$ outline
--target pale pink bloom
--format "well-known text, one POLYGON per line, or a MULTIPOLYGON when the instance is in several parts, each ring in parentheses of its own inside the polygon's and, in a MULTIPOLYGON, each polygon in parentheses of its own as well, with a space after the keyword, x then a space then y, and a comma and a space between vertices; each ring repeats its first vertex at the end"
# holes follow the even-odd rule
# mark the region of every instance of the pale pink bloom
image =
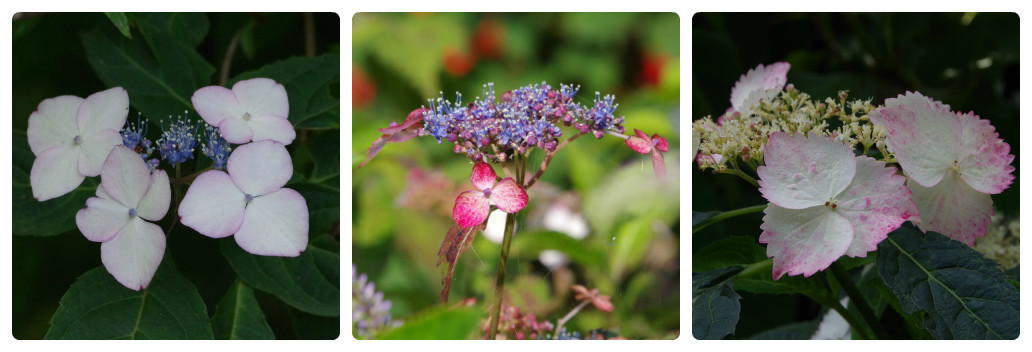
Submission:
POLYGON ((772 133, 765 149, 765 165, 758 168, 760 192, 770 203, 766 209, 759 241, 767 244, 767 255, 774 258, 773 276, 776 280, 784 274, 809 276, 823 269, 842 256, 863 257, 912 215, 916 213, 916 209, 909 197, 911 192, 904 186, 905 178, 895 174, 895 169, 886 167, 885 163, 866 156, 855 156, 850 148, 838 141, 810 131, 808 138, 800 134, 794 136, 781 132, 772 133))
POLYGON ((240 248, 253 254, 273 256, 297 256, 307 248, 309 224, 309 213, 305 199, 298 192, 283 187, 292 176, 293 169, 289 153, 281 143, 269 139, 238 146, 228 158, 226 172, 215 170, 205 171, 194 180, 179 206, 180 221, 185 225, 208 237, 219 238, 233 235, 240 248))
POLYGON ((507 213, 515 213, 524 208, 528 202, 528 195, 516 181, 508 177, 496 183, 497 176, 492 167, 484 162, 478 162, 474 165, 471 175, 471 181, 476 189, 463 192, 457 197, 453 210, 453 218, 462 229, 482 224, 488 217, 492 203, 499 209, 507 213))
MULTIPOLYGON (((790 68, 790 64, 786 62, 778 62, 765 66, 762 64, 742 75, 732 88, 730 100, 732 108, 735 112, 749 114, 753 107, 757 105, 762 99, 769 99, 775 97, 782 89, 787 82, 787 73, 790 68)), ((733 112, 730 110, 723 115, 729 118, 733 116, 733 112)))
POLYGON ((123 143, 119 131, 125 123, 128 112, 129 102, 127 92, 120 86, 89 95, 85 100, 75 96, 61 96, 43 100, 28 119, 27 138, 31 150, 36 157, 30 172, 30 183, 35 199, 43 201, 64 195, 78 187, 85 178, 99 175, 106 158, 113 147, 123 143))
POLYGON ((984 237, 993 211, 990 195, 1000 193, 1012 183, 1014 167, 1010 165, 1014 158, 1007 143, 998 137, 994 127, 971 112, 964 114, 950 111, 949 107, 915 92, 909 92, 894 99, 887 100, 886 105, 870 115, 884 123, 888 133, 886 143, 895 156, 904 172, 910 179, 907 184, 920 213, 919 227, 924 231, 935 231, 972 246, 977 237, 984 237))
POLYGON ((231 90, 220 86, 209 86, 198 89, 191 98, 194 107, 198 114, 210 125, 217 127, 225 140, 234 144, 238 144, 271 139, 286 145, 291 144, 296 135, 292 125, 288 120, 289 107, 287 92, 282 85, 269 78, 255 78, 237 82, 231 90))
POLYGON ((171 197, 169 178, 163 170, 156 170, 152 174, 142 158, 128 147, 118 145, 107 155, 100 173, 101 182, 96 191, 97 196, 86 200, 86 207, 76 214, 76 224, 85 237, 91 241, 101 242, 101 259, 106 269, 118 282, 133 290, 140 290, 148 286, 163 257, 165 246, 165 235, 159 226, 146 221, 157 221, 163 218, 168 210, 171 197))

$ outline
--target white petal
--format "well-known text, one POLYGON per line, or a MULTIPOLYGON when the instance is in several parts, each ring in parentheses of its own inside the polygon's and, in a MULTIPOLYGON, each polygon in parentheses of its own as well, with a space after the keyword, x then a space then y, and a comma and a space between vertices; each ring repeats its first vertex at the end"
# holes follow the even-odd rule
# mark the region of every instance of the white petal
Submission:
POLYGON ((165 246, 165 236, 160 228, 137 217, 133 217, 116 236, 101 245, 101 259, 108 272, 126 287, 135 290, 140 290, 148 286, 156 271, 163 257, 165 246))
POLYGON ((171 199, 170 183, 167 173, 163 170, 156 170, 151 175, 151 180, 147 191, 141 200, 137 208, 137 214, 142 218, 151 221, 157 221, 163 219, 169 208, 171 199))
POLYGON ((97 197, 91 197, 86 202, 86 207, 78 211, 75 218, 77 226, 81 233, 89 240, 95 242, 103 242, 108 240, 117 234, 119 230, 130 221, 129 208, 113 200, 97 197))
POLYGON ((150 172, 142 158, 137 154, 123 145, 119 145, 112 149, 104 162, 101 171, 101 187, 105 187, 105 192, 113 199, 129 207, 137 206, 149 187, 151 180, 150 172))
POLYGON ((290 156, 283 144, 270 140, 263 140, 240 146, 235 149, 227 160, 227 171, 239 189, 245 193, 254 196, 263 195, 283 187, 293 174, 293 168, 290 156))
POLYGON ((181 222, 185 225, 208 237, 217 238, 225 237, 234 234, 239 229, 244 216, 245 196, 233 183, 229 175, 221 171, 212 170, 201 174, 194 180, 179 206, 178 212, 181 222))
POLYGON ((91 135, 106 129, 120 130, 125 124, 128 113, 129 103, 128 95, 125 89, 121 87, 116 87, 107 90, 92 94, 86 98, 79 108, 77 114, 77 123, 81 134, 86 136, 91 135))
POLYGON ((881 114, 887 131, 887 142, 894 153, 902 168, 910 178, 926 187, 934 186, 954 164, 960 151, 961 131, 961 124, 956 114, 942 109, 928 98, 918 99, 909 99, 911 105, 902 105, 894 109, 889 108, 883 109, 881 114))
POLYGON ((274 140, 288 146, 295 139, 296 133, 291 123, 285 118, 277 116, 266 115, 252 118, 250 125, 253 132, 253 140, 258 141, 268 139, 274 140))
POLYGON ((793 136, 783 132, 774 132, 769 139, 769 143, 764 150, 765 165, 758 168, 760 191, 762 195, 772 203, 790 209, 801 209, 823 204, 836 196, 849 185, 855 174, 856 164, 853 153, 849 148, 839 141, 810 132, 809 137, 805 139, 800 133, 793 136))
POLYGON ((239 118, 226 118, 217 125, 220 133, 226 141, 235 144, 242 144, 252 142, 253 132, 250 125, 251 124, 239 118))
POLYGON ((248 204, 244 214, 244 220, 239 230, 235 235, 235 239, 242 249, 253 254, 273 256, 283 256, 292 257, 297 256, 306 249, 308 240, 309 220, 308 209, 304 198, 296 191, 289 189, 281 189, 274 192, 255 198, 248 204))
POLYGON ((78 165, 79 172, 85 176, 91 177, 100 175, 103 165, 111 150, 116 146, 122 145, 122 138, 117 130, 107 129, 99 132, 91 136, 84 136, 80 147, 78 165))
POLYGON ((265 78, 256 78, 237 82, 232 89, 244 110, 252 115, 252 117, 261 116, 275 116, 286 119, 289 112, 288 97, 285 87, 271 79, 265 78))
POLYGON ((198 89, 192 96, 191 100, 196 111, 210 126, 219 126, 224 119, 231 118, 239 119, 243 115, 243 111, 234 93, 229 89, 219 86, 209 86, 198 89))
POLYGON ((761 64, 741 76, 732 89, 730 100, 733 109, 746 115, 750 114, 754 106, 758 104, 761 99, 768 99, 777 95, 787 81, 787 72, 791 66, 786 62, 778 62, 765 66, 761 64))
POLYGON ((918 227, 924 231, 935 231, 971 246, 978 237, 984 237, 994 211, 991 197, 972 188, 952 171, 947 173, 938 184, 929 188, 924 187, 911 179, 907 184, 912 193, 912 198, 920 213, 921 221, 918 227))
POLYGON ((37 156, 46 150, 59 145, 71 146, 74 137, 79 134, 76 122, 76 112, 83 99, 75 96, 61 96, 43 100, 29 117, 27 131, 27 138, 32 152, 37 156))
POLYGON ((773 276, 775 280, 787 273, 789 276, 801 274, 807 277, 827 268, 832 263, 843 255, 850 246, 853 238, 853 230, 851 225, 846 219, 822 204, 807 209, 787 209, 771 204, 765 209, 762 227, 763 232, 759 238, 759 243, 767 243, 767 257, 774 257, 773 276))
POLYGON ((37 156, 30 171, 30 183, 34 197, 39 201, 44 201, 64 195, 70 192, 80 185, 84 178, 77 169, 78 147, 73 147, 58 146, 47 150, 37 156))

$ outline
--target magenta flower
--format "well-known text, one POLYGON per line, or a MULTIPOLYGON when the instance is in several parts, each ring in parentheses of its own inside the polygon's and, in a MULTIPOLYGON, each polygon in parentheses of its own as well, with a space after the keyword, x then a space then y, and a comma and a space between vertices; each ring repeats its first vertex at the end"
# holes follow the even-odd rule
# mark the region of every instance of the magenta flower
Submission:
POLYGON ((904 184, 905 178, 895 174, 895 169, 886 167, 885 163, 866 156, 855 156, 850 148, 838 141, 810 131, 808 139, 801 134, 793 136, 780 131, 771 134, 769 144, 765 148, 765 165, 758 168, 760 193, 771 202, 766 209, 759 241, 767 244, 767 255, 774 258, 773 276, 776 280, 784 274, 809 276, 825 268, 842 256, 863 257, 917 211, 904 184))
POLYGON ((528 202, 528 196, 524 189, 514 180, 508 177, 496 183, 497 176, 492 167, 484 162, 478 162, 474 165, 471 175, 471 181, 476 189, 463 192, 457 197, 453 210, 453 217, 460 228, 467 228, 481 224, 486 220, 490 212, 490 207, 492 203, 501 210, 508 213, 516 213, 525 207, 528 202))
MULTIPOLYGON (((749 114, 753 107, 759 103, 761 99, 768 99, 777 95, 787 82, 787 72, 790 68, 790 64, 786 62, 778 62, 765 66, 762 64, 742 75, 732 88, 730 100, 732 105, 732 109, 736 112, 749 114)), ((734 114, 730 109, 724 116, 731 118, 734 114)))
POLYGON ((668 144, 665 138, 655 134, 651 137, 647 136, 642 130, 634 129, 636 136, 630 136, 624 141, 631 149, 642 154, 652 154, 652 162, 656 176, 661 180, 665 180, 665 166, 663 157, 661 152, 669 152, 668 144))
POLYGON ((210 125, 217 127, 225 140, 234 144, 240 144, 256 141, 271 139, 286 145, 291 144, 296 135, 292 125, 287 119, 289 111, 288 97, 285 88, 274 80, 266 78, 255 78, 237 82, 231 90, 220 86, 209 86, 198 89, 193 95, 191 100, 198 114, 210 125))
POLYGON ((917 225, 924 231, 935 231, 972 246, 976 238, 985 236, 990 219, 994 212, 990 195, 1000 193, 1012 183, 1014 167, 1010 165, 1014 158, 1007 143, 1000 139, 993 126, 973 113, 962 114, 951 111, 949 107, 916 92, 908 92, 895 99, 886 99, 886 105, 870 114, 872 121, 884 123, 888 134, 886 143, 895 156, 904 172, 910 179, 907 185, 913 193, 913 199, 920 213, 920 221, 917 225))

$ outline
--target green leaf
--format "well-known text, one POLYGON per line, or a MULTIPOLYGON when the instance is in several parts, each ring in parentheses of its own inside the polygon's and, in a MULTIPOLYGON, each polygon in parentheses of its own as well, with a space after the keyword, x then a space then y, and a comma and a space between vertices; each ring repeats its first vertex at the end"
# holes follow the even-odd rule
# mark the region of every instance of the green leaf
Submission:
POLYGON ((225 238, 220 242, 223 255, 240 278, 250 287, 272 294, 289 305, 302 311, 321 316, 340 316, 339 267, 339 253, 309 243, 308 248, 297 257, 278 257, 254 255, 244 251, 238 246, 233 238, 225 238), (319 264, 335 260, 338 264, 335 268, 319 264))
POLYGON ((340 335, 340 317, 325 317, 317 316, 305 313, 292 308, 287 308, 288 310, 292 329, 298 339, 309 340, 330 340, 337 339, 340 335))
POLYGON ((739 318, 741 307, 739 302, 741 298, 734 290, 732 284, 732 278, 744 268, 733 266, 703 273, 693 274, 692 291, 693 300, 692 305, 692 334, 696 339, 707 340, 721 339, 729 334, 733 334, 739 318))
POLYGON ((600 252, 587 247, 582 241, 572 238, 565 234, 552 231, 521 233, 517 231, 518 235, 513 239, 512 248, 509 253, 522 259, 537 260, 541 251, 552 249, 561 251, 570 257, 572 261, 592 268, 602 269, 607 267, 607 256, 600 252))
POLYGON ((1019 294, 1015 287, 1006 282, 1006 277, 996 263, 964 244, 934 232, 923 234, 912 226, 907 225, 889 234, 888 238, 878 245, 879 252, 877 263, 879 273, 887 285, 899 299, 902 309, 911 315, 920 310, 925 312, 924 327, 937 339, 1016 339, 1019 333, 1019 294))
POLYGON ((692 256, 692 272, 705 272, 733 265, 746 266, 766 260, 765 249, 759 245, 756 239, 750 236, 733 236, 728 238, 722 239, 709 244, 697 250, 692 256))
POLYGON ((445 50, 449 48, 459 53, 467 53, 468 33, 455 14, 436 13, 417 16, 406 15, 399 20, 382 14, 359 14, 355 16, 355 23, 364 27, 363 31, 372 36, 371 45, 372 52, 378 60, 412 85, 423 98, 434 98, 440 90, 439 78, 444 64, 443 59, 445 50))
POLYGON ((169 256, 166 256, 148 287, 139 291, 130 290, 115 280, 102 266, 90 270, 78 278, 61 299, 60 305, 51 320, 51 327, 44 339, 158 339, 162 340, 177 339, 213 339, 212 328, 207 316, 207 309, 194 285, 176 272, 169 256))
POLYGON ((301 194, 305 199, 309 213, 309 232, 312 236, 320 234, 333 234, 335 228, 339 227, 340 217, 340 195, 339 190, 332 189, 322 184, 315 184, 307 182, 302 182, 286 187, 293 189, 301 194))
POLYGON ((237 280, 231 285, 226 294, 218 304, 212 322, 215 339, 242 340, 258 340, 275 339, 275 335, 269 326, 251 288, 237 280))
POLYGON ((484 315, 482 309, 478 307, 461 307, 452 309, 440 308, 433 308, 406 319, 400 327, 388 331, 377 337, 378 339, 393 340, 454 340, 467 339, 476 331, 480 330, 481 320, 484 315))
POLYGON ((272 79, 283 85, 287 91, 290 110, 288 120, 298 129, 311 128, 315 129, 330 128, 340 128, 340 103, 339 98, 340 68, 341 63, 339 55, 333 54, 326 54, 314 58, 296 57, 287 59, 264 66, 257 70, 243 73, 232 79, 229 85, 242 80, 260 77, 264 77, 272 79))
POLYGON ((105 12, 105 14, 120 32, 124 36, 129 39, 132 39, 129 26, 128 20, 124 12, 105 12))
POLYGON ((799 322, 784 325, 760 332, 748 338, 752 340, 808 340, 815 334, 820 324, 819 318, 818 320, 799 322))
POLYGON ((734 265, 749 268, 735 277, 735 286, 737 290, 760 294, 802 294, 815 299, 822 299, 829 295, 827 291, 815 277, 807 278, 800 276, 782 276, 779 280, 774 280, 772 274, 772 261, 766 257, 765 250, 755 239, 749 236, 734 236, 711 243, 698 250, 693 256, 692 272, 703 272, 734 265))
POLYGON ((700 223, 721 213, 722 212, 716 211, 704 212, 700 212, 692 211, 692 226, 694 227, 700 223))
POLYGON ((94 195, 99 182, 97 177, 86 178, 80 186, 64 196, 40 202, 33 197, 30 181, 30 171, 35 158, 28 146, 25 131, 15 129, 13 134, 12 201, 12 232, 17 235, 32 236, 51 236, 56 235, 77 229, 75 221, 75 214, 85 206, 85 201, 94 195))
POLYGON ((651 226, 654 219, 650 217, 641 217, 622 224, 617 230, 615 242, 611 258, 610 267, 610 275, 614 278, 618 278, 629 270, 633 270, 639 266, 644 258, 647 249, 655 233, 651 226))

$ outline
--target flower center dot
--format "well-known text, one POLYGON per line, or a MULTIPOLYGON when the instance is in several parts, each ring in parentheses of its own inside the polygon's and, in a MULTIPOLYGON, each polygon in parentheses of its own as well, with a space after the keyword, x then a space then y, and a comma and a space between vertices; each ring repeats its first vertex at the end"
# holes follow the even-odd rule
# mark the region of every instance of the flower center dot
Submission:
POLYGON ((73 139, 73 143, 76 145, 80 145, 82 142, 82 137, 77 135, 73 139))
POLYGON ((485 197, 491 198, 490 197, 491 193, 491 189, 489 188, 485 188, 483 191, 485 197))
POLYGON ((248 121, 251 119, 251 115, 250 113, 246 113, 242 116, 243 120, 248 121))
POLYGON ((250 203, 254 198, 255 197, 249 194, 245 194, 245 201, 246 203, 250 203))
POLYGON ((128 213, 130 217, 133 217, 137 215, 137 212, 135 208, 131 208, 128 213))

